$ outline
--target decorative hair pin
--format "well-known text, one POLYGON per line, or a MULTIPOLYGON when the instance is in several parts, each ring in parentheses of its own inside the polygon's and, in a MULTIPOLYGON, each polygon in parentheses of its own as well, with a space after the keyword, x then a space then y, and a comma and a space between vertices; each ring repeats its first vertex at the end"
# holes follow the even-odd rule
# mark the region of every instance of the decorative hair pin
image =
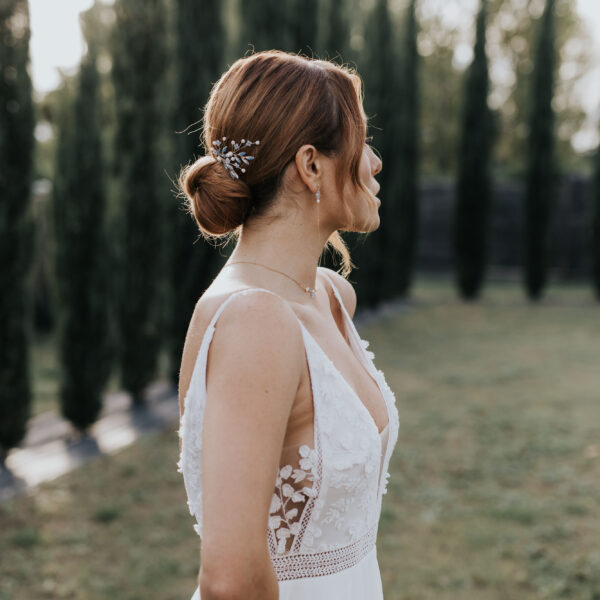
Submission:
POLYGON ((226 138, 224 135, 221 140, 214 140, 211 150, 217 161, 221 162, 225 167, 233 179, 239 179, 238 173, 234 172, 236 168, 245 174, 246 170, 243 165, 250 165, 249 161, 253 161, 255 157, 249 155, 244 151, 239 152, 243 148, 261 144, 259 140, 253 142, 248 140, 242 139, 239 144, 233 140, 230 140, 231 150, 225 144, 226 138))

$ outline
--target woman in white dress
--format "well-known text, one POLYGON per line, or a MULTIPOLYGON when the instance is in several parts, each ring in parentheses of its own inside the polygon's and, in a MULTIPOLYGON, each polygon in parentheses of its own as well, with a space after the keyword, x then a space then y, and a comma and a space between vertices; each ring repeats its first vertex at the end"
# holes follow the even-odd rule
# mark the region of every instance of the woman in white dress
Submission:
POLYGON ((204 155, 181 171, 180 187, 203 236, 235 236, 238 242, 229 260, 195 306, 184 345, 179 384, 181 410, 179 471, 183 474, 189 509, 201 540, 200 572, 193 600, 378 600, 384 597, 376 551, 376 536, 390 457, 397 439, 399 422, 393 394, 352 322, 356 301, 355 291, 346 278, 353 265, 338 230, 369 232, 379 227, 377 174, 383 165, 368 144, 361 80, 353 70, 335 63, 269 50, 238 59, 214 85, 204 112, 204 155), (341 254, 342 274, 317 265, 326 246, 341 254))

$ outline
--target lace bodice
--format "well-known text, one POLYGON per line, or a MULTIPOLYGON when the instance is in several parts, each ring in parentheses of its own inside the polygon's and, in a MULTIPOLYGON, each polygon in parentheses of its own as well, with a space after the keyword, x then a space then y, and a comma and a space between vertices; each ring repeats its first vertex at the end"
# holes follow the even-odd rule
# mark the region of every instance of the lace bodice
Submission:
MULTIPOLYGON (((383 494, 387 491, 389 461, 398 436, 399 421, 394 394, 387 384, 382 371, 376 368, 367 341, 361 339, 333 281, 329 278, 342 311, 351 348, 377 383, 387 407, 388 423, 380 433, 368 409, 299 319, 305 347, 312 389, 314 415, 312 443, 283 448, 269 511, 268 527, 266 533, 271 557, 278 579, 282 580, 330 574, 351 566, 360 560, 375 544, 383 494)), ((229 300, 236 294, 260 291, 274 293, 262 288, 239 290, 228 297, 219 307, 207 329, 198 353, 188 392, 184 400, 184 410, 179 429, 182 447, 177 467, 184 479, 190 513, 196 518, 195 531, 202 537, 202 507, 201 436, 206 390, 206 360, 216 321, 229 300)))

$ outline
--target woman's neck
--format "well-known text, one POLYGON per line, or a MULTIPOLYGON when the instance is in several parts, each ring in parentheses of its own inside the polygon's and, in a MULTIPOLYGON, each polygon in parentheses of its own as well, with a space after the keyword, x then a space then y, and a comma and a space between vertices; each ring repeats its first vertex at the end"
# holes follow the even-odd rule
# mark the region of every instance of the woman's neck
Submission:
MULTIPOLYGON (((316 276, 318 262, 327 240, 332 232, 321 227, 320 234, 317 230, 316 220, 313 228, 291 220, 281 218, 260 227, 256 226, 244 226, 237 244, 228 262, 251 261, 278 270, 295 279, 303 286, 307 286, 314 289, 316 285, 316 276)), ((270 274, 275 277, 275 272, 270 274)), ((265 275, 260 278, 265 279, 265 275)))

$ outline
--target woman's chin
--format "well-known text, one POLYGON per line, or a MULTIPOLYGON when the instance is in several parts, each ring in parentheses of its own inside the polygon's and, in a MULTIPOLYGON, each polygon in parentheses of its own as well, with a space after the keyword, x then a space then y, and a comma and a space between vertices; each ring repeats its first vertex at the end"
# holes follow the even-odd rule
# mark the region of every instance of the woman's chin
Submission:
POLYGON ((369 231, 374 231, 378 229, 380 226, 380 219, 378 214, 374 222, 374 224, 371 230, 369 231))
POLYGON ((370 225, 370 231, 373 231, 379 228, 381 221, 379 211, 379 206, 381 205, 381 201, 377 198, 377 206, 373 212, 371 213, 369 221, 370 225))
POLYGON ((369 221, 364 224, 359 231, 361 233, 370 233, 376 230, 380 227, 380 216, 376 213, 369 221))
POLYGON ((380 203, 379 199, 377 199, 377 208, 370 210, 368 214, 364 215, 364 214, 351 225, 343 228, 339 228, 340 231, 344 231, 358 233, 369 233, 378 229, 380 225, 380 216, 378 210, 380 203))

